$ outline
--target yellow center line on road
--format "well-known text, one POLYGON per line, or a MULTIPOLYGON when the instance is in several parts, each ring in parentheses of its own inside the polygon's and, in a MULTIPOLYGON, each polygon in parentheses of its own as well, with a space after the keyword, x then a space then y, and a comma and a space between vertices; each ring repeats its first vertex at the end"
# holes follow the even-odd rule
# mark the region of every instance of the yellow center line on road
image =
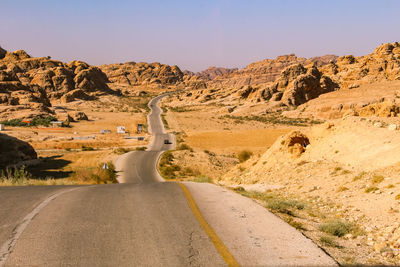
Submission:
POLYGON ((208 223, 203 216, 200 211, 193 197, 187 187, 183 183, 178 182, 178 183, 182 190, 194 215, 216 248, 219 253, 227 264, 229 266, 241 266, 236 260, 222 241, 208 223))

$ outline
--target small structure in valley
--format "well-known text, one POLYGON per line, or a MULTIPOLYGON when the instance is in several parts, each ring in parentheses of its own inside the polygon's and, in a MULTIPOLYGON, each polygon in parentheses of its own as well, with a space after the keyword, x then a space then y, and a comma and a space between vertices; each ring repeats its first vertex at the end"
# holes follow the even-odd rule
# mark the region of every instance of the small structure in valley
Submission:
POLYGON ((107 129, 102 129, 101 131, 100 129, 100 134, 106 134, 111 133, 111 130, 107 129))
POLYGON ((126 129, 125 126, 117 126, 117 133, 120 134, 125 134, 126 133, 126 129))
POLYGON ((0 124, 0 131, 4 131, 5 129, 5 128, 4 124, 0 124))
POLYGON ((143 124, 137 124, 137 133, 142 133, 143 131, 143 124))
POLYGON ((64 126, 64 122, 62 121, 51 121, 50 124, 51 124, 53 128, 62 127, 64 126))

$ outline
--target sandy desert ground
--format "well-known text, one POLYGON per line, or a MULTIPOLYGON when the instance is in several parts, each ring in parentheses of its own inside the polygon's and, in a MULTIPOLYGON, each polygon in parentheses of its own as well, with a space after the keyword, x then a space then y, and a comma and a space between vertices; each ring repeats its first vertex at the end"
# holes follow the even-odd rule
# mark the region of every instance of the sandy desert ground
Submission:
MULTIPOLYGON (((399 210, 400 199, 398 166, 400 141, 398 118, 346 116, 340 119, 328 120, 320 124, 305 127, 271 124, 244 120, 233 123, 225 118, 219 106, 188 106, 178 109, 169 107, 165 100, 164 108, 169 130, 178 133, 180 144, 187 144, 174 152, 174 164, 181 166, 181 177, 198 181, 210 181, 233 189, 240 193, 254 198, 315 241, 342 264, 397 264, 400 245, 400 233, 398 229, 400 221, 399 210), (320 229, 321 224, 339 221, 355 228, 340 237, 327 234, 320 229), (286 144, 288 136, 292 131, 304 134, 308 141, 306 148, 289 148, 286 144), (271 198, 281 203, 298 202, 305 206, 298 210, 289 205, 290 212, 269 207, 271 198), (250 159, 240 163, 237 155, 244 150, 253 153, 250 159)), ((378 85, 376 90, 381 89, 382 85, 378 85)))

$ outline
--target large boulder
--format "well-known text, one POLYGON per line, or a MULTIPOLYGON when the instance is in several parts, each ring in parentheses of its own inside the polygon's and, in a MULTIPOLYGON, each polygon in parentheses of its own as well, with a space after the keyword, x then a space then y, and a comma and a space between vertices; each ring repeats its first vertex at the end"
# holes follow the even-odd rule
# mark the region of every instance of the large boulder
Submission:
POLYGON ((87 115, 83 112, 79 111, 75 112, 72 115, 73 122, 74 121, 88 120, 88 119, 87 115))
POLYGON ((322 94, 327 93, 333 91, 338 87, 330 78, 322 76, 318 69, 314 66, 308 69, 306 74, 302 74, 296 77, 292 83, 292 86, 289 86, 284 92, 282 98, 282 102, 288 106, 297 106, 317 97, 322 94))
POLYGON ((20 163, 18 162, 30 160, 37 159, 37 155, 35 151, 32 146, 28 143, 11 136, 6 135, 0 133, 0 169, 10 165, 20 163))
POLYGON ((64 103, 68 103, 73 101, 77 99, 86 100, 88 100, 93 99, 81 89, 75 89, 63 95, 60 99, 61 102, 64 103))

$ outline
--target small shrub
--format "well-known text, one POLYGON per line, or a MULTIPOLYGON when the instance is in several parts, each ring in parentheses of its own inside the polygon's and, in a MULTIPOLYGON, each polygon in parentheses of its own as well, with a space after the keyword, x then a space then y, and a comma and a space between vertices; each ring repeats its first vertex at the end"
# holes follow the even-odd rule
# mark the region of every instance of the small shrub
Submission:
POLYGON ((399 194, 395 196, 395 200, 400 200, 400 194, 399 194))
POLYGON ((32 126, 46 126, 46 127, 50 126, 51 122, 58 120, 54 117, 50 116, 45 116, 47 117, 37 117, 33 119, 32 120, 30 124, 32 126))
POLYGON ((171 151, 166 151, 161 157, 160 161, 159 162, 159 170, 161 175, 166 179, 172 179, 176 178, 176 172, 181 170, 180 166, 173 164, 174 157, 171 151))
POLYGON ((349 190, 350 189, 344 186, 340 186, 337 190, 337 192, 341 192, 349 190))
POLYGON ((90 147, 82 146, 82 151, 93 151, 96 150, 92 147, 90 147))
POLYGON ((238 156, 239 162, 242 162, 240 163, 247 161, 253 154, 253 153, 247 150, 242 150, 244 151, 239 152, 238 156))
POLYGON ((332 237, 328 236, 321 236, 319 240, 320 240, 321 243, 327 246, 332 247, 339 247, 339 246, 336 241, 332 237))
POLYGON ((177 150, 188 150, 192 152, 193 152, 193 149, 188 145, 184 143, 181 143, 177 148, 177 150))
POLYGON ((319 226, 319 230, 332 235, 336 236, 341 237, 349 233, 353 230, 354 226, 350 223, 345 222, 338 220, 334 220, 322 224, 319 226))
POLYGON ((372 179, 372 183, 375 184, 381 183, 384 179, 385 178, 381 175, 374 175, 372 179))
POLYGON ((371 187, 367 187, 365 190, 365 193, 369 193, 374 192, 380 189, 374 186, 369 186, 371 187))
POLYGON ((145 151, 147 148, 143 146, 141 147, 136 147, 135 150, 138 151, 145 151))
POLYGON ((275 211, 286 214, 293 216, 294 216, 294 214, 292 210, 290 210, 290 206, 284 201, 280 200, 272 200, 274 201, 270 201, 267 205, 267 209, 268 208, 275 211))
POLYGON ((76 171, 75 171, 69 179, 72 181, 75 181, 79 183, 98 184, 103 184, 118 183, 114 164, 111 162, 107 162, 108 169, 103 169, 104 162, 95 168, 89 169, 84 169, 76 171))
POLYGON ((25 166, 20 167, 22 168, 7 168, 5 171, 3 170, 0 171, 0 182, 7 182, 13 184, 22 184, 26 182, 28 180, 32 178, 31 174, 27 171, 26 172, 25 166))
POLYGON ((342 167, 335 167, 334 170, 335 173, 342 170, 342 167))
POLYGON ((29 125, 25 122, 24 122, 20 119, 10 119, 12 120, 8 120, 0 121, 0 124, 4 124, 5 126, 20 127, 24 127, 29 125))
POLYGON ((290 217, 286 220, 287 223, 293 227, 298 230, 304 230, 302 231, 306 230, 302 224, 302 223, 299 222, 292 219, 294 218, 290 217))
POLYGON ((364 171, 362 172, 353 178, 353 181, 356 181, 362 179, 367 173, 364 171))
POLYGON ((343 175, 349 174, 352 172, 348 170, 344 170, 340 173, 343 175))
POLYGON ((390 184, 386 187, 389 189, 396 187, 394 186, 396 185, 390 184))

